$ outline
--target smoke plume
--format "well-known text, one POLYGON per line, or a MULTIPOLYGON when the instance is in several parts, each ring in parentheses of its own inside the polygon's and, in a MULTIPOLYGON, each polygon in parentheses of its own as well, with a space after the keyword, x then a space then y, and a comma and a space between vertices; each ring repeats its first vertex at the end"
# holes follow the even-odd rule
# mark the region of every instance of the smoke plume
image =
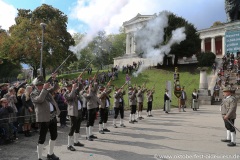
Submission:
MULTIPOLYGON (((168 25, 168 17, 169 13, 165 11, 160 13, 159 14, 156 18, 155 18, 151 20, 147 23, 145 27, 137 32, 136 37, 137 50, 144 53, 143 57, 145 57, 149 59, 151 63, 155 65, 158 63, 162 63, 165 55, 168 55, 171 50, 171 46, 176 43, 178 44, 182 41, 186 39, 185 28, 186 27, 177 28, 176 30, 172 31, 172 36, 171 38, 166 45, 163 45, 158 48, 155 48, 155 46, 162 43, 164 39, 164 30, 168 25)), ((136 76, 148 67, 146 64, 142 63, 137 71, 132 74, 136 76)))
POLYGON ((106 26, 107 28, 110 23, 112 18, 113 17, 121 13, 121 9, 126 5, 128 4, 129 0, 120 0, 116 1, 110 0, 90 0, 92 1, 86 0, 78 0, 77 6, 74 9, 73 13, 74 13, 73 17, 77 18, 79 21, 83 22, 88 25, 88 30, 86 36, 82 39, 80 43, 75 46, 71 46, 70 49, 72 52, 76 53, 80 51, 88 45, 88 43, 92 41, 99 31, 105 30, 106 26))

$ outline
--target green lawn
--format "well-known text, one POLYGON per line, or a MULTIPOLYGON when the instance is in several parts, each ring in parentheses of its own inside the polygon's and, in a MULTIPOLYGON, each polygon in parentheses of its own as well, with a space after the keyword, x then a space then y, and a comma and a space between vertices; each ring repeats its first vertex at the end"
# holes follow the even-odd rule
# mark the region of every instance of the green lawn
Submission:
MULTIPOLYGON (((155 85, 155 92, 154 96, 153 107, 154 109, 158 109, 163 108, 163 99, 167 81, 171 81, 172 82, 172 86, 173 88, 173 81, 174 67, 165 67, 161 69, 157 69, 155 68, 146 70, 137 77, 131 77, 131 84, 141 85, 145 82, 146 82, 146 86, 149 90, 150 89, 155 85)), ((191 95, 193 91, 194 88, 198 89, 199 85, 199 78, 200 76, 199 71, 196 66, 192 65, 186 65, 184 66, 179 66, 178 69, 180 76, 180 84, 181 86, 185 86, 185 90, 187 94, 188 99, 186 105, 187 103, 187 107, 190 107, 191 103, 191 95)), ((119 72, 119 78, 113 81, 112 80, 112 85, 119 87, 121 87, 125 82, 125 75, 120 72, 119 72)), ((73 73, 75 74, 63 75, 62 75, 57 78, 65 78, 72 79, 77 77, 80 73, 73 73)), ((171 102, 172 107, 176 107, 178 106, 178 102, 176 97, 175 96, 172 88, 172 104, 171 102)), ((127 97, 128 99, 127 93, 124 98, 125 102, 125 106, 127 110, 128 108, 128 104, 127 97)), ((88 78, 89 76, 86 72, 83 76, 83 79, 88 78)), ((147 108, 147 103, 145 98, 144 108, 147 108)), ((127 90, 128 86, 125 86, 125 90, 128 92, 127 90)), ((94 70, 91 76, 95 74, 94 70)), ((113 103, 113 99, 112 98, 111 103, 113 103)))

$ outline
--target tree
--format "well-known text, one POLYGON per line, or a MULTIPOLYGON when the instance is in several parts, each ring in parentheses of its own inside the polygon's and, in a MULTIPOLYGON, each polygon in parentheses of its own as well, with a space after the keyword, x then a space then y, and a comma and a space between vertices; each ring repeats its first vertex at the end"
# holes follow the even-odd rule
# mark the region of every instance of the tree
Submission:
MULTIPOLYGON (((153 46, 149 46, 149 47, 158 49, 165 45, 169 42, 172 37, 172 31, 182 27, 186 27, 185 28, 186 39, 178 44, 173 44, 169 53, 168 54, 176 55, 175 56, 176 60, 180 57, 189 57, 199 52, 201 41, 197 32, 196 28, 190 23, 181 17, 179 17, 174 14, 170 12, 165 11, 160 13, 158 16, 160 16, 165 12, 167 13, 168 21, 168 25, 164 29, 164 35, 157 35, 159 36, 163 36, 163 41, 160 41, 161 38, 159 38, 159 43, 158 41, 154 42, 153 46)), ((155 30, 153 29, 155 28, 152 29, 148 26, 155 27, 163 27, 162 26, 162 23, 157 26, 155 22, 152 22, 151 25, 147 26, 148 25, 143 26, 138 32, 140 32, 136 34, 136 44, 137 54, 139 55, 143 54, 144 50, 143 51, 142 46, 138 46, 138 41, 142 41, 137 38, 142 37, 141 31, 142 33, 143 29, 147 33, 152 33, 147 31, 155 30)), ((150 41, 151 39, 151 34, 150 36, 145 38, 149 38, 150 41)), ((162 22, 164 20, 162 18, 162 21, 158 21, 158 22, 162 22)), ((155 36, 156 40, 158 37, 155 36)), ((144 36, 148 36, 148 35, 144 35, 144 36)))
POLYGON ((211 27, 211 28, 219 26, 223 26, 223 23, 219 21, 215 21, 217 22, 214 22, 212 26, 211 27))
POLYGON ((8 49, 11 44, 9 43, 5 43, 8 41, 9 37, 6 30, 5 30, 0 27, 0 79, 10 77, 17 77, 17 76, 21 71, 22 68, 19 61, 14 61, 14 62, 9 59, 9 54, 4 54, 7 53, 7 47, 8 49), (12 72, 9 72, 10 71, 12 72))
POLYGON ((213 66, 211 65, 215 62, 216 56, 213 52, 204 52, 197 54, 198 66, 201 67, 206 67, 213 66))
POLYGON ((165 32, 164 39, 165 43, 168 42, 172 35, 171 35, 173 30, 174 30, 181 27, 185 27, 185 29, 186 39, 179 44, 176 44, 171 47, 171 50, 169 54, 171 54, 175 55, 176 60, 175 61, 180 57, 189 57, 193 55, 198 53, 201 45, 201 41, 197 32, 196 28, 190 23, 181 17, 179 17, 172 13, 172 14, 169 15, 168 27, 166 29, 165 27, 165 32))
MULTIPOLYGON (((70 53, 72 55, 66 63, 76 60, 76 56, 69 50, 69 46, 74 45, 74 40, 71 35, 67 31, 67 22, 68 18, 64 13, 57 9, 49 5, 44 4, 34 10, 34 11, 22 9, 18 9, 18 14, 15 20, 16 21, 16 25, 11 26, 9 31, 11 36, 8 42, 12 44, 8 49, 11 59, 16 60, 17 58, 21 62, 30 65, 33 69, 34 77, 38 76, 37 75, 37 70, 40 65, 40 59, 41 39, 43 28, 41 28, 40 23, 46 23, 47 25, 44 31, 43 60, 43 74, 45 78, 45 69, 53 70, 65 60, 70 53), (54 51, 52 55, 48 52, 50 48, 54 51)), ((7 52, 4 53, 7 54, 7 52)))
POLYGON ((114 63, 113 62, 113 58, 117 57, 122 56, 125 54, 126 50, 126 34, 123 32, 118 33, 120 34, 112 34, 108 36, 108 40, 111 42, 112 46, 110 57, 111 62, 110 64, 114 63))

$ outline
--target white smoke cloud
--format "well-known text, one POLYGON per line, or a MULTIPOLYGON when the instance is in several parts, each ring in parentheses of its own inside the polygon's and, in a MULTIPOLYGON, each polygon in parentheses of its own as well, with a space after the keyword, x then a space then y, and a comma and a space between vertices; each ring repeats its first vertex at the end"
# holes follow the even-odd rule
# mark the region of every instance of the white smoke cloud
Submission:
MULTIPOLYGON (((172 31, 172 36, 171 38, 166 45, 160 46, 160 48, 155 48, 153 47, 162 42, 163 42, 164 30, 168 25, 168 12, 161 12, 157 18, 151 20, 147 23, 146 27, 138 32, 136 36, 136 42, 137 44, 144 53, 144 57, 148 58, 153 64, 162 63, 163 61, 164 55, 168 55, 171 50, 171 46, 174 44, 178 44, 182 41, 186 39, 185 28, 186 27, 177 28, 176 30, 172 31)), ((143 63, 136 72, 133 73, 134 76, 138 76, 138 74, 145 70, 148 66, 147 65, 143 63)))
POLYGON ((0 14, 0 27, 1 25, 2 29, 9 30, 9 27, 13 25, 14 23, 15 25, 15 18, 17 14, 17 9, 13 6, 4 2, 5 1, 0 0, 0 7, 1 5, 0 14), (7 12, 7 16, 6 14, 7 12))
POLYGON ((89 29, 87 32, 87 36, 77 45, 73 47, 70 47, 70 50, 76 53, 81 50, 87 46, 89 42, 91 42, 94 37, 96 36, 99 31, 104 30, 109 26, 113 17, 121 13, 121 9, 126 5, 128 4, 129 0, 120 0, 116 1, 112 0, 90 0, 92 1, 86 0, 78 0, 78 2, 71 15, 81 21, 87 24, 89 29))

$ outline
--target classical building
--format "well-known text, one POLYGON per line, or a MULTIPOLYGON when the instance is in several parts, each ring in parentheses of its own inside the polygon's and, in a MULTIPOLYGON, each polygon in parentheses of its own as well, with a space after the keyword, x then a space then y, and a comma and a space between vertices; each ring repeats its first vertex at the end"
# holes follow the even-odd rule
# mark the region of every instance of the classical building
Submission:
POLYGON ((137 16, 136 16, 128 21, 124 22, 123 25, 126 35, 127 33, 126 40, 126 52, 124 56, 114 58, 114 66, 117 65, 121 67, 124 65, 126 66, 128 64, 132 65, 134 61, 136 63, 140 61, 145 63, 149 63, 149 65, 154 65, 145 58, 143 58, 139 57, 136 53, 136 49, 135 36, 136 32, 140 29, 151 19, 157 16, 155 15, 157 14, 151 15, 142 15, 138 13, 137 16))
MULTIPOLYGON (((157 16, 157 14, 149 15, 142 15, 138 13, 135 17, 123 23, 123 26, 127 35, 126 38, 126 52, 123 57, 118 57, 114 58, 114 66, 117 65, 120 67, 133 64, 133 62, 137 62, 135 63, 141 62, 145 64, 145 66, 155 66, 157 65, 155 61, 147 58, 143 58, 139 57, 136 53, 136 47, 135 38, 136 32, 142 28, 148 21, 157 16)), ((178 62, 178 64, 197 63, 197 60, 194 54, 193 57, 187 58, 188 57, 183 57, 183 59, 179 59, 178 62)), ((174 63, 174 55, 168 55, 170 59, 171 63, 174 63)))
POLYGON ((206 52, 214 52, 212 53, 216 54, 217 58, 220 58, 228 52, 235 53, 238 49, 239 51, 239 47, 238 47, 240 43, 238 41, 240 40, 237 38, 232 38, 235 37, 240 37, 240 34, 234 34, 230 34, 235 31, 236 33, 240 32, 237 30, 240 30, 240 21, 234 21, 236 22, 225 23, 219 26, 209 28, 201 30, 198 31, 201 41, 201 51, 206 52), (224 45, 227 43, 232 43, 228 45, 224 45))

